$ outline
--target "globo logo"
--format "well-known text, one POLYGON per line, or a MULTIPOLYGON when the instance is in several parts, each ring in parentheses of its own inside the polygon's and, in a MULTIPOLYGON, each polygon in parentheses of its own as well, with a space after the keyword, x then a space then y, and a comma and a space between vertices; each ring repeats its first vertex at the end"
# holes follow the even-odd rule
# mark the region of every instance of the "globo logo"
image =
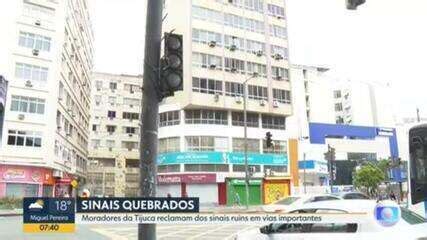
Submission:
POLYGON ((381 225, 386 226, 392 226, 396 224, 400 219, 401 215, 400 209, 398 206, 390 205, 378 204, 375 208, 375 218, 381 225))

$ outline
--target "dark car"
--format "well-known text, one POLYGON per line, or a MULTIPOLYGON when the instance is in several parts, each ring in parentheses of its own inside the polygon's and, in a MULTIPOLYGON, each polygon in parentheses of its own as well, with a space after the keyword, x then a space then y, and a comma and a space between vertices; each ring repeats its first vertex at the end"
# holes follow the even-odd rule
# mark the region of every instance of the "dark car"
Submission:
POLYGON ((360 192, 340 192, 338 193, 334 193, 334 195, 341 197, 343 199, 363 199, 371 199, 368 196, 360 192))

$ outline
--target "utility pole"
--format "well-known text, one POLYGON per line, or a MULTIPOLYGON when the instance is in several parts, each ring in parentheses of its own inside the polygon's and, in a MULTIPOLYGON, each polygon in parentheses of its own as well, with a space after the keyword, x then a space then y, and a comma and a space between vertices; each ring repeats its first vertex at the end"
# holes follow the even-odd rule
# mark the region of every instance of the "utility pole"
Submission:
POLYGON ((333 181, 334 177, 333 168, 333 162, 335 158, 335 149, 333 149, 328 143, 328 152, 326 153, 325 154, 326 159, 328 160, 329 170, 330 182, 329 180, 330 190, 332 194, 333 188, 333 181))
POLYGON ((416 109, 417 115, 417 122, 420 122, 421 121, 420 117, 420 113, 419 108, 416 109))
POLYGON ((303 161, 304 165, 303 172, 303 184, 304 194, 308 193, 306 191, 306 166, 307 168, 306 163, 306 154, 304 151, 303 156, 303 161))
MULTIPOLYGON (((156 162, 158 146, 158 115, 159 103, 158 90, 160 71, 160 55, 162 32, 162 19, 163 1, 159 0, 147 0, 147 11, 146 22, 145 45, 144 67, 143 80, 143 92, 141 124, 140 145, 140 182, 139 197, 155 197, 157 177, 156 162)), ((156 240, 156 224, 138 224, 138 240, 156 240)))

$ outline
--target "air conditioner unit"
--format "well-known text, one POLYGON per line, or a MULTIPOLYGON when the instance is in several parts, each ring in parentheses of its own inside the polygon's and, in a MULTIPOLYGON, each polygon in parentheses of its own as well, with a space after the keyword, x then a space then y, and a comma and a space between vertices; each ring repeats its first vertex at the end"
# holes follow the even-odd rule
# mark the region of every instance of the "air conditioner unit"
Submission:
POLYGON ((279 60, 283 59, 283 56, 280 54, 277 53, 273 55, 273 57, 275 60, 279 60))
POLYGON ((62 101, 64 99, 62 97, 58 97, 58 101, 62 101))
POLYGON ((278 19, 282 19, 284 17, 277 15, 276 18, 278 19))
POLYGON ((33 86, 30 80, 27 80, 25 84, 26 87, 33 87, 33 86))
POLYGON ((132 107, 133 109, 133 105, 129 105, 131 109, 132 107))
POLYGON ((237 103, 241 103, 243 100, 244 99, 240 96, 236 96, 235 98, 235 102, 237 103))
POLYGON ((39 54, 39 50, 37 49, 33 49, 32 52, 33 56, 38 56, 39 54))
POLYGON ((34 24, 37 26, 41 26, 41 20, 36 20, 34 24))
POLYGON ((112 147, 109 147, 108 150, 111 151, 112 151, 112 147))
POLYGON ((259 50, 254 53, 258 56, 262 56, 263 55, 263 51, 261 50, 259 50))
POLYGON ((259 102, 260 106, 265 106, 266 105, 266 101, 264 100, 260 100, 259 102))
POLYGON ((277 101, 273 101, 273 107, 278 108, 279 106, 279 102, 277 101))
POLYGON ((211 69, 215 69, 216 68, 216 64, 210 64, 209 67, 211 69))
POLYGON ((251 74, 255 77, 257 77, 259 75, 258 72, 254 72, 251 74))
POLYGON ((230 51, 235 51, 237 48, 237 46, 233 44, 229 47, 230 51))
POLYGON ((214 96, 214 101, 217 102, 219 101, 219 96, 220 96, 217 92, 214 96))
POLYGON ((215 47, 216 45, 216 41, 210 41, 209 43, 208 41, 208 46, 211 47, 215 47))
POLYGON ((128 148, 128 151, 132 151, 132 148, 128 148))
POLYGON ((232 68, 229 70, 233 73, 237 72, 237 69, 233 67, 234 68, 232 68))
POLYGON ((52 172, 52 176, 56 178, 63 178, 63 172, 59 170, 53 170, 52 172))
POLYGON ((61 126, 57 126, 57 131, 61 131, 62 129, 62 127, 61 126))
POLYGON ((129 133, 128 136, 131 137, 134 135, 131 133, 129 133))
POLYGON ((282 76, 278 75, 276 76, 276 80, 282 80, 284 78, 282 76))
POLYGON ((23 114, 18 114, 18 119, 20 120, 24 120, 25 119, 25 115, 23 114))

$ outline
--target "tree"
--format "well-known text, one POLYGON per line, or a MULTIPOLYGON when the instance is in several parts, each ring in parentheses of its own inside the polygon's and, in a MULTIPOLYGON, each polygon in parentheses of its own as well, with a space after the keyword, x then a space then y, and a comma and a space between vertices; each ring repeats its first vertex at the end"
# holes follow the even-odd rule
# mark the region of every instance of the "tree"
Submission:
POLYGON ((389 179, 388 175, 390 168, 390 160, 386 159, 382 159, 378 161, 377 166, 384 174, 385 180, 388 180, 389 179))
POLYGON ((368 163, 355 171, 353 179, 354 186, 359 189, 365 189, 367 194, 371 196, 375 195, 375 194, 380 183, 385 180, 385 175, 383 171, 378 167, 372 163, 368 163))

